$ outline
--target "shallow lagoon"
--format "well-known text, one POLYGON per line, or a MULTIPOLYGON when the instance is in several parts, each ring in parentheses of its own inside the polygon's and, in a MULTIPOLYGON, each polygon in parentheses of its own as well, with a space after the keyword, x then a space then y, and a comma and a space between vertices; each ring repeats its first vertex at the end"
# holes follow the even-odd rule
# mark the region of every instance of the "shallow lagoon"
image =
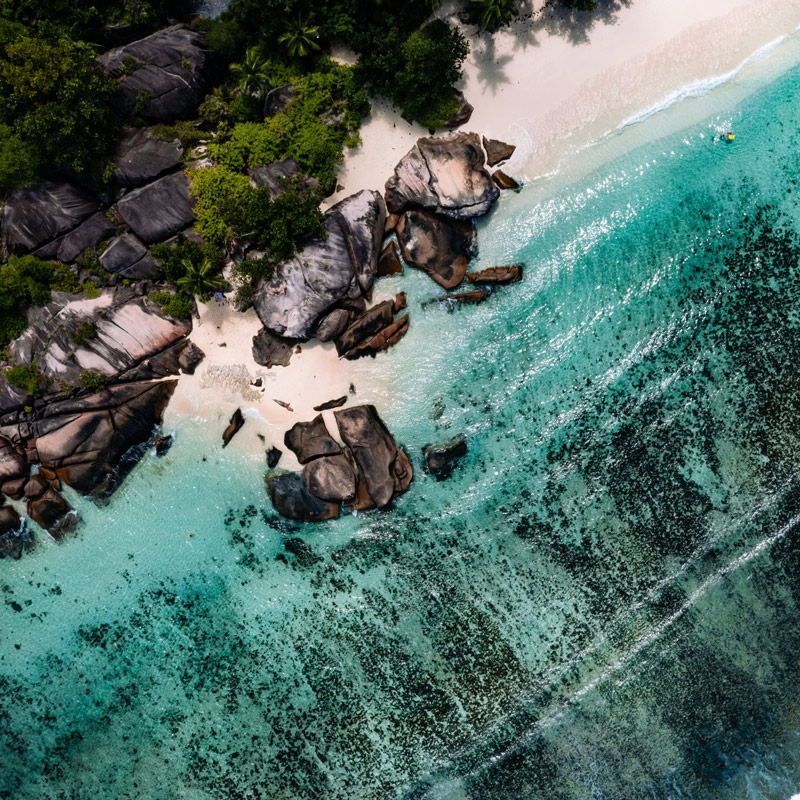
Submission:
POLYGON ((524 260, 527 279, 474 309, 419 308, 435 287, 420 273, 391 280, 410 294, 410 335, 372 364, 398 387, 383 418, 420 467, 422 444, 465 431, 471 451, 448 481, 438 482, 419 468, 412 489, 390 510, 303 528, 275 518, 264 495, 262 458, 221 449, 200 420, 185 422, 165 459, 145 458, 105 509, 75 499, 85 520, 78 536, 59 546, 49 543, 18 563, 2 562, 0 620, 0 797, 19 798, 452 798, 787 798, 800 787, 798 726, 799 480, 798 474, 800 217, 797 205, 800 71, 789 40, 774 67, 609 138, 581 156, 598 168, 569 185, 556 179, 508 197, 480 228, 480 265, 524 260), (736 129, 733 147, 713 139, 717 130, 736 129))

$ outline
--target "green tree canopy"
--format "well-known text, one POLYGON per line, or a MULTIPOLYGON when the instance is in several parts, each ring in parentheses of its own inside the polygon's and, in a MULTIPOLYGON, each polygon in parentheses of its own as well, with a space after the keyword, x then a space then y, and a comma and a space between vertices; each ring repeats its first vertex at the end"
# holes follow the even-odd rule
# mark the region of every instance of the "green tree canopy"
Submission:
POLYGON ((5 148, 19 148, 19 142, 26 146, 34 167, 39 171, 64 165, 80 171, 98 167, 116 127, 116 121, 110 109, 110 100, 114 87, 113 81, 104 74, 96 62, 92 48, 85 44, 73 42, 61 36, 42 38, 26 34, 7 44, 0 59, 0 122, 14 135, 5 137, 5 148))

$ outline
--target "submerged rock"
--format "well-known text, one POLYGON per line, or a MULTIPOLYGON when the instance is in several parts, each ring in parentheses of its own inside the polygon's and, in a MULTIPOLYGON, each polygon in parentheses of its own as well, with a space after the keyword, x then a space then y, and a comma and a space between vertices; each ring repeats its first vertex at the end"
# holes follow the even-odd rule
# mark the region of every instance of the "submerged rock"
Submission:
POLYGON ((459 133, 437 138, 421 138, 395 167, 394 175, 387 181, 385 195, 388 212, 400 213, 409 207, 418 207, 459 220, 468 219, 486 214, 500 195, 484 165, 484 156, 477 133, 459 133))
POLYGON ((244 419, 241 411, 238 407, 231 417, 228 425, 222 435, 223 443, 223 448, 229 444, 233 437, 241 428, 244 424, 244 419))
POLYGON ((465 276, 474 237, 472 222, 451 220, 424 211, 412 210, 403 214, 397 226, 397 236, 404 259, 412 267, 423 270, 445 289, 452 289, 459 285, 465 276))
POLYGON ((413 478, 413 470, 406 453, 395 444, 394 440, 372 405, 363 405, 335 411, 334 413, 341 437, 353 456, 366 485, 366 491, 376 506, 382 507, 388 504, 394 496, 405 491, 413 478))
POLYGON ((284 443, 296 456, 300 464, 304 464, 316 458, 326 455, 336 455, 341 453, 341 449, 338 443, 330 436, 322 416, 318 414, 314 419, 308 422, 297 422, 286 433, 284 437, 284 443))
POLYGON ((16 560, 20 558, 25 544, 24 525, 15 509, 4 505, 0 510, 0 557, 9 557, 16 560))
POLYGON ((137 109, 145 118, 161 121, 168 121, 181 118, 190 119, 209 88, 212 75, 213 59, 211 52, 205 49, 203 34, 191 30, 184 25, 173 25, 137 41, 112 49, 97 58, 108 73, 120 80, 116 101, 119 108, 125 115, 137 109), (133 59, 141 66, 128 74, 123 71, 123 65, 133 59), (139 96, 146 92, 149 99, 143 109, 138 109, 139 96))
POLYGON ((488 139, 484 136, 482 141, 487 157, 487 162, 488 166, 493 167, 511 157, 516 149, 515 145, 508 144, 500 140, 488 139))
POLYGON ((377 266, 377 257, 383 233, 385 210, 382 198, 377 192, 364 190, 341 201, 325 214, 323 221, 327 237, 313 240, 292 258, 279 264, 272 279, 259 285, 254 302, 255 309, 265 328, 277 335, 304 341, 313 337, 318 323, 331 309, 362 298, 370 293, 377 266))
POLYGON ((433 472, 445 469, 451 462, 464 456, 467 452, 467 446, 465 434, 458 434, 458 435, 446 441, 438 443, 428 444, 423 448, 423 453, 425 457, 428 468, 433 472))
POLYGON ((523 264, 502 266, 487 268, 478 272, 471 272, 466 275, 467 282, 477 285, 507 285, 521 281, 523 276, 523 264))
POLYGON ((167 452, 172 445, 173 441, 173 435, 159 435, 155 441, 155 452, 157 456, 160 456, 167 452))

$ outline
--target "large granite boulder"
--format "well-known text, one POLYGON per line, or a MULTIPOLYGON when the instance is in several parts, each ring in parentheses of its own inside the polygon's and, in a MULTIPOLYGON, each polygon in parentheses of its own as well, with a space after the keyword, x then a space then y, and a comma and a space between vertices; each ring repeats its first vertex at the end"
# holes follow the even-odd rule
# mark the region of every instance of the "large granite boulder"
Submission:
POLYGON ((284 444, 294 453, 301 464, 305 464, 314 459, 328 455, 336 455, 341 453, 341 447, 330 435, 320 413, 312 421, 295 423, 286 433, 284 437, 284 444))
POLYGON ((505 266, 491 267, 475 272, 467 273, 466 278, 467 282, 476 285, 507 285, 521 281, 523 276, 523 264, 516 264, 505 266))
POLYGON ((337 338, 348 326, 351 316, 350 312, 346 309, 342 308, 336 308, 328 314, 324 316, 316 326, 316 335, 319 340, 323 342, 328 342, 337 338))
POLYGON ((161 277, 161 270, 154 260, 148 255, 148 250, 140 240, 132 234, 127 233, 113 239, 99 257, 99 261, 106 271, 132 280, 157 279, 161 277))
POLYGON ((56 260, 66 263, 74 262, 89 248, 96 246, 113 235, 116 231, 116 227, 103 212, 96 212, 85 221, 69 232, 33 251, 38 258, 56 260))
POLYGON ((350 462, 344 454, 318 457, 305 465, 303 469, 303 479, 309 492, 316 497, 322 500, 334 502, 350 502, 355 498, 356 490, 356 475, 350 462))
POLYGON ((389 241, 379 256, 377 268, 377 277, 383 277, 395 274, 403 274, 403 267, 397 251, 397 244, 393 241, 389 241))
POLYGON ((257 314, 266 328, 280 336, 306 341, 314 336, 317 323, 335 307, 359 300, 370 293, 376 270, 385 219, 384 204, 379 192, 364 190, 341 201, 325 214, 323 221, 327 236, 311 242, 292 258, 279 264, 272 279, 259 285, 254 303, 257 314))
POLYGON ((484 136, 482 141, 487 157, 487 162, 488 166, 492 167, 506 160, 512 156, 516 149, 515 145, 508 144, 500 140, 488 139, 484 136))
POLYGON ((468 219, 486 214, 500 195, 484 165, 484 156, 477 133, 459 133, 435 138, 421 138, 395 167, 394 175, 387 181, 385 195, 388 212, 399 213, 410 207, 420 207, 459 220, 468 219))
POLYGON ((42 495, 34 499, 29 500, 27 504, 27 515, 49 533, 58 540, 75 527, 76 517, 70 506, 57 491, 49 487, 42 495))
POLYGON ((339 517, 339 504, 319 499, 309 492, 300 473, 286 473, 278 475, 268 475, 267 480, 268 492, 277 511, 286 518, 299 521, 321 521, 339 517))
POLYGON ((289 339, 277 336, 262 328, 252 339, 252 353, 253 359, 257 364, 270 368, 274 366, 288 366, 292 357, 297 340, 289 339))
MULTIPOLYGON (((11 439, 0 435, 0 480, 4 485, 9 482, 27 475, 29 470, 28 461, 22 448, 13 444, 11 439)), ((13 497, 13 486, 10 491, 6 492, 13 497)))
MULTIPOLYGON (((92 370, 110 378, 121 376, 135 367, 151 361, 159 354, 180 343, 187 347, 185 338, 192 328, 189 321, 176 321, 165 317, 144 299, 137 297, 132 289, 125 288, 114 292, 106 290, 96 299, 77 298, 63 293, 54 293, 52 302, 43 308, 34 307, 28 310, 28 329, 8 346, 12 355, 19 364, 29 364, 34 359, 39 370, 54 383, 61 381, 77 386, 81 371, 92 370)), ((176 373, 178 369, 158 370, 153 364, 149 375, 141 374, 130 378, 158 377, 176 373)), ((179 362, 181 353, 173 353, 179 362)))
POLYGON ((184 230, 194 222, 194 201, 190 194, 188 177, 182 173, 174 173, 132 191, 124 196, 113 208, 116 214, 146 245, 162 241, 184 230))
POLYGON ((115 166, 114 177, 121 186, 134 187, 147 183, 170 171, 180 164, 184 151, 179 140, 164 141, 153 136, 151 129, 134 128, 126 131, 112 152, 112 160, 115 166))
POLYGON ((474 238, 474 230, 471 222, 467 220, 452 220, 422 210, 410 210, 403 214, 396 227, 396 235, 404 259, 409 266, 422 270, 432 277, 442 287, 449 290, 459 285, 465 277, 474 238))
POLYGON ((265 166, 253 167, 249 172, 252 183, 258 188, 267 188, 271 199, 275 199, 285 193, 287 184, 294 182, 302 189, 319 188, 319 180, 304 175, 300 170, 299 166, 295 160, 290 157, 265 166))
POLYGON ((57 183, 46 181, 30 187, 13 191, 8 194, 0 218, 0 242, 5 253, 28 253, 73 229, 98 209, 98 201, 79 187, 65 182, 57 183))
POLYGON ((399 448, 372 405, 363 405, 333 411, 343 441, 352 454, 366 485, 366 491, 376 506, 382 507, 388 504, 394 496, 406 490, 413 479, 413 469, 406 453, 399 448))
POLYGON ((149 439, 175 387, 175 380, 158 382, 121 384, 93 394, 50 403, 35 418, 10 423, 0 419, 0 435, 25 450, 29 462, 37 463, 54 472, 61 480, 81 493, 91 493, 101 496, 111 491, 120 475, 120 460, 133 446, 141 444, 149 439))
POLYGON ((123 113, 130 113, 136 108, 141 93, 146 92, 150 99, 142 109, 138 109, 142 116, 152 120, 167 121, 182 118, 191 118, 209 88, 212 75, 213 59, 211 52, 205 49, 203 34, 191 30, 183 25, 174 25, 137 41, 112 49, 97 58, 108 73, 119 80, 117 103, 123 113), (123 66, 137 63, 141 65, 133 71, 123 66))
POLYGON ((335 341, 335 345, 339 355, 343 355, 380 329, 391 323, 393 318, 394 304, 390 299, 379 303, 371 308, 349 325, 335 341))

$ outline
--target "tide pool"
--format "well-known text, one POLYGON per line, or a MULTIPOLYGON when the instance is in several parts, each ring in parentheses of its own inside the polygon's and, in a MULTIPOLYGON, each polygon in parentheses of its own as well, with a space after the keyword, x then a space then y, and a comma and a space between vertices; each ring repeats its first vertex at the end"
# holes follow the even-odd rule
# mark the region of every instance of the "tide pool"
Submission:
POLYGON ((760 66, 708 94, 667 109, 576 156, 591 168, 508 195, 479 227, 477 267, 523 261, 526 279, 473 308, 420 307, 437 287, 420 272, 386 280, 380 290, 408 292, 411 331, 395 348, 368 364, 396 387, 383 419, 414 460, 416 480, 392 509, 310 526, 291 524, 272 513, 264 488, 265 459, 222 449, 200 420, 185 422, 165 458, 145 457, 104 509, 72 497, 84 520, 77 536, 0 566, 0 798, 56 798, 445 799, 790 798, 800 790, 800 582, 800 456, 799 437, 800 270, 799 147, 800 44, 791 36, 760 66), (445 482, 421 469, 421 446, 464 431, 470 452, 445 482), (732 127, 737 139, 728 146, 717 134, 732 127))

